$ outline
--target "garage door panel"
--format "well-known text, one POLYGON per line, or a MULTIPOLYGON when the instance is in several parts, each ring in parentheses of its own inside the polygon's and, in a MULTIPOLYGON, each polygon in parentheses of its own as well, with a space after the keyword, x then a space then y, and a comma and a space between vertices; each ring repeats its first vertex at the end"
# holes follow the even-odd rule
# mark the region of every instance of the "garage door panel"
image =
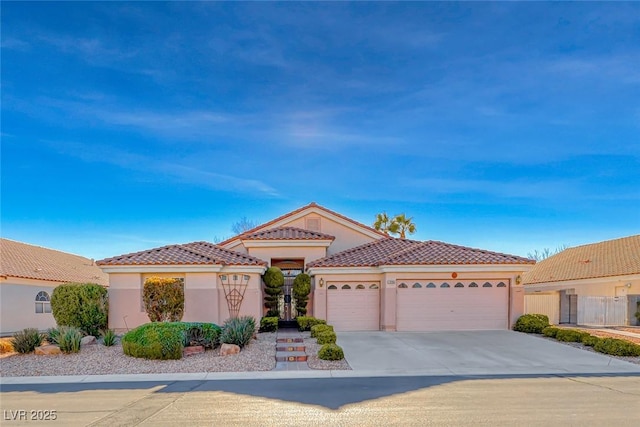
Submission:
POLYGON ((397 331, 463 330, 508 329, 508 287, 497 287, 494 283, 492 287, 430 288, 397 288, 397 331))
POLYGON ((379 305, 380 298, 378 289, 351 289, 347 290, 339 289, 329 289, 327 293, 327 320, 329 324, 333 325, 336 331, 375 331, 379 330, 379 305))

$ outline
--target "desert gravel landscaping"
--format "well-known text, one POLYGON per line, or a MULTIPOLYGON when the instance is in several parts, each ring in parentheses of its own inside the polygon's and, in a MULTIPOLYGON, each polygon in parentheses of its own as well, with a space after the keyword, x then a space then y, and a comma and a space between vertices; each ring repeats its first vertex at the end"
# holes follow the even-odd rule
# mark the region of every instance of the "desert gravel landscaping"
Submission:
MULTIPOLYGON (((5 377, 32 376, 100 375, 119 374, 184 373, 223 372, 268 371, 275 367, 276 341, 276 333, 261 333, 237 355, 219 356, 217 348, 201 354, 185 357, 179 360, 149 360, 127 356, 123 352, 120 342, 111 347, 106 347, 101 344, 83 346, 80 352, 75 354, 50 355, 46 356, 31 354, 22 355, 17 353, 5 354, 0 358, 0 376, 5 377)), ((317 358, 317 352, 320 347, 314 340, 307 337, 305 343, 309 357, 309 366, 313 369, 351 369, 346 361, 325 361, 317 358)))

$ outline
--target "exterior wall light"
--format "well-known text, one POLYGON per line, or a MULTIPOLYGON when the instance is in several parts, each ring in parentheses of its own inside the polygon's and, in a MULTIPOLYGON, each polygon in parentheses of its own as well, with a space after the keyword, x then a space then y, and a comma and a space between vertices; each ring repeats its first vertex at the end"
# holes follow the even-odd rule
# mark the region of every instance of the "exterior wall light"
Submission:
POLYGON ((323 278, 320 278, 319 283, 320 288, 322 288, 324 284, 324 282, 323 278))

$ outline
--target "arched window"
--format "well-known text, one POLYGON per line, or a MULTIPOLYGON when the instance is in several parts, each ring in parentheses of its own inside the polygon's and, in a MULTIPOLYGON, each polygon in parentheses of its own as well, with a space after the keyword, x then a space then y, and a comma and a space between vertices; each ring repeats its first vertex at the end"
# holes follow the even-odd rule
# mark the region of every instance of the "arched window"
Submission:
POLYGON ((460 282, 459 282, 453 287, 458 288, 462 288, 465 286, 460 282))
POLYGON ((347 285, 342 285, 342 289, 351 289, 351 286, 347 285))
POLYGON ((408 288, 407 284, 406 283, 402 283, 397 287, 400 288, 408 288))
POLYGON ((492 287, 492 284, 488 282, 486 282, 483 284, 483 288, 492 287))
POLYGON ((332 290, 336 290, 337 289, 336 285, 331 285, 327 287, 329 288, 328 289, 332 290))
POLYGON ((361 284, 358 284, 356 287, 356 289, 365 289, 365 286, 361 284))
POLYGON ((379 286, 376 284, 372 284, 368 287, 371 289, 379 289, 379 286))
POLYGON ((498 283, 497 287, 506 287, 506 284, 503 282, 499 282, 501 283, 498 283))
POLYGON ((445 282, 446 283, 441 284, 441 286, 439 287, 444 288, 450 288, 450 285, 449 284, 445 282))
POLYGON ((412 288, 422 288, 422 285, 421 284, 416 282, 416 283, 413 284, 412 288))
POLYGON ((425 287, 428 288, 436 288, 436 285, 432 282, 431 282, 425 287))
POLYGON ((35 298, 35 313, 51 313, 50 297, 48 293, 44 291, 39 291, 35 298))
POLYGON ((468 287, 473 288, 477 288, 478 286, 479 285, 475 282, 471 282, 473 283, 470 283, 468 287))

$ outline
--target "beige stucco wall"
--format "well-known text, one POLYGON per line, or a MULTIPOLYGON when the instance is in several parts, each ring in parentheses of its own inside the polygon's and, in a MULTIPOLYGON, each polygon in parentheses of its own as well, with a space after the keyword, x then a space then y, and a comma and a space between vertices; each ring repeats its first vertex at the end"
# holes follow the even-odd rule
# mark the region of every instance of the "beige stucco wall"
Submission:
POLYGON ((285 225, 305 229, 306 227, 306 218, 320 218, 320 232, 334 236, 336 238, 327 250, 327 255, 331 255, 363 244, 372 242, 376 239, 359 232, 351 228, 341 224, 323 216, 322 217, 316 213, 310 213, 306 215, 290 222, 285 225))
POLYGON ((0 278, 0 335, 10 335, 25 328, 35 328, 43 331, 49 328, 57 326, 52 313, 35 313, 35 298, 39 291, 43 291, 47 292, 51 298, 54 288, 62 284, 58 282, 34 280, 8 277, 10 278, 0 278))
POLYGON ((295 241, 290 241, 291 246, 263 247, 250 247, 248 250, 248 254, 270 263, 272 259, 280 258, 289 259, 304 259, 304 265, 314 260, 322 258, 326 256, 326 247, 311 247, 295 246, 295 241))
MULTIPOLYGON (((109 327, 121 331, 133 328, 150 321, 143 308, 142 299, 142 286, 147 277, 183 277, 185 285, 185 309, 182 321, 212 322, 220 325, 230 316, 223 288, 220 281, 219 274, 233 274, 233 272, 224 272, 220 273, 206 272, 198 273, 188 272, 184 273, 110 273, 109 302, 109 327)), ((250 276, 239 315, 252 315, 259 321, 261 314, 262 301, 261 282, 261 276, 256 273, 238 273, 250 276)))
POLYGON ((620 292, 626 295, 640 294, 640 275, 628 275, 626 276, 619 276, 600 278, 586 279, 538 284, 529 284, 524 286, 525 290, 528 294, 532 294, 538 291, 546 292, 551 291, 556 291, 568 289, 574 289, 576 295, 585 296, 621 296, 620 292), (616 293, 617 289, 618 295, 616 293))

